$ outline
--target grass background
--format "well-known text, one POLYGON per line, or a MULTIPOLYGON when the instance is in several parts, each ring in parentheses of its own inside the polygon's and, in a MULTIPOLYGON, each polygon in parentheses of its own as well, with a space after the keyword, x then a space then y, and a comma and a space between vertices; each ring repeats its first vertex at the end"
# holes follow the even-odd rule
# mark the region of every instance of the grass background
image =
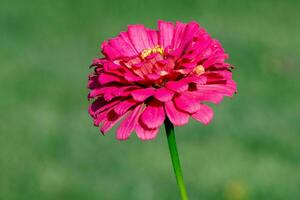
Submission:
POLYGON ((127 142, 116 141, 113 130, 103 138, 93 124, 87 113, 87 76, 89 72, 88 66, 93 58, 99 56, 99 47, 102 40, 115 36, 129 24, 141 23, 154 28, 158 19, 174 21, 178 20, 186 22, 196 20, 216 38, 221 41, 226 51, 231 55, 230 62, 236 66, 234 77, 238 84, 239 93, 232 99, 227 99, 218 106, 214 106, 215 117, 209 127, 193 122, 184 127, 177 128, 177 139, 186 182, 191 200, 300 200, 300 174, 300 103, 299 60, 300 46, 299 1, 256 0, 250 1, 202 1, 190 0, 180 1, 158 0, 147 1, 133 0, 120 1, 38 0, 19 1, 13 0, 0 0, 0 155, 0 200, 50 199, 96 200, 119 200, 123 199, 140 200, 179 199, 179 196, 169 157, 165 134, 163 128, 157 138, 150 142, 140 142, 134 134, 127 142))

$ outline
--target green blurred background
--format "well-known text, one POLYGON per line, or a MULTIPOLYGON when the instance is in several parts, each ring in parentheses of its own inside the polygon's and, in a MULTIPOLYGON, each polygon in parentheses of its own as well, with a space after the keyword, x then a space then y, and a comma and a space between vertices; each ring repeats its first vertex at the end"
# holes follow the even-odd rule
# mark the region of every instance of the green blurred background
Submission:
POLYGON ((214 106, 215 118, 209 126, 204 126, 193 121, 184 127, 177 128, 177 139, 190 200, 300 200, 300 102, 299 59, 300 47, 299 1, 254 0, 250 1, 198 1, 194 0, 176 1, 159 0, 145 1, 135 0, 119 1, 39 0, 16 1, 0 0, 0 164, 0 200, 66 199, 79 200, 119 200, 123 199, 138 200, 177 200, 179 196, 169 156, 164 129, 154 141, 142 142, 134 135, 126 142, 115 141, 114 131, 110 131, 105 137, 100 135, 87 113, 87 76, 90 71, 88 67, 94 57, 99 56, 99 46, 103 40, 114 36, 126 28, 127 24, 142 23, 155 29, 157 19, 188 21, 195 20, 205 27, 212 36, 219 39, 230 56, 230 62, 235 65, 234 78, 237 82, 239 93, 232 99, 225 99, 219 106, 214 106))

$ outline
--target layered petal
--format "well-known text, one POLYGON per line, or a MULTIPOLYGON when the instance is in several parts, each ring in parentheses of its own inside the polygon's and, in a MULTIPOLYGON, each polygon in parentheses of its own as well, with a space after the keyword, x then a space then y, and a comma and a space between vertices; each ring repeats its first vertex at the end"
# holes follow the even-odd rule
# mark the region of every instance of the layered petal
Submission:
POLYGON ((156 90, 153 95, 156 99, 162 102, 166 102, 171 101, 174 95, 174 92, 166 88, 160 88, 156 90))
POLYGON ((141 102, 146 100, 149 97, 153 95, 154 91, 154 89, 152 88, 147 88, 143 89, 140 89, 134 90, 131 94, 134 100, 141 102))
POLYGON ((159 128, 150 129, 146 127, 140 122, 139 121, 136 125, 135 130, 138 137, 142 140, 150 140, 155 138, 159 131, 159 128))
POLYGON ((147 31, 143 25, 129 25, 128 28, 129 37, 137 52, 140 52, 144 50, 144 49, 148 49, 154 47, 154 45, 152 41, 152 38, 150 38, 147 31))
POLYGON ((162 47, 166 48, 172 45, 173 36, 174 32, 174 27, 173 23, 169 22, 165 22, 165 21, 160 20, 158 21, 159 37, 159 43, 162 47))
POLYGON ((191 97, 184 94, 182 94, 174 98, 174 101, 177 108, 188 113, 193 113, 197 112, 200 108, 200 105, 198 101, 191 97))
POLYGON ((165 114, 164 110, 163 105, 162 103, 156 100, 152 100, 146 107, 141 116, 141 121, 147 128, 152 129, 160 127, 163 123, 165 118, 165 114))
POLYGON ((135 109, 129 113, 127 117, 122 121, 118 128, 116 132, 117 139, 121 140, 125 140, 128 139, 131 133, 134 129, 139 118, 140 112, 142 108, 142 105, 138 105, 140 106, 135 107, 135 109))
POLYGON ((196 113, 192 114, 192 117, 198 121, 204 124, 205 125, 209 124, 213 117, 213 111, 209 106, 202 104, 201 104, 200 108, 196 113))
POLYGON ((189 120, 189 114, 181 111, 177 109, 172 101, 168 101, 170 102, 165 103, 165 110, 167 115, 169 119, 173 124, 177 126, 181 126, 187 124, 189 120))

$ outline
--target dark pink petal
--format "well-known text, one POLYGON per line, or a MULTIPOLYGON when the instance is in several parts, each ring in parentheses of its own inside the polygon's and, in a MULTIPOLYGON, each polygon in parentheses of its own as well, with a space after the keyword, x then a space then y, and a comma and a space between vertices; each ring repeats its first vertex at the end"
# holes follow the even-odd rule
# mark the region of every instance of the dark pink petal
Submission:
POLYGON ((186 24, 180 22, 176 22, 175 28, 174 31, 173 46, 174 49, 176 49, 180 47, 181 45, 182 39, 183 41, 186 25, 186 24))
POLYGON ((192 114, 192 117, 202 123, 206 125, 209 124, 212 119, 214 114, 213 115, 213 111, 209 106, 202 104, 201 104, 200 108, 196 113, 192 114))
POLYGON ((104 101, 106 103, 102 103, 101 107, 97 107, 99 108, 96 110, 95 109, 94 115, 96 116, 105 111, 110 110, 116 105, 121 102, 118 100, 114 100, 116 101, 112 101, 108 102, 104 101))
POLYGON ((122 57, 128 57, 137 56, 138 54, 134 48, 127 42, 122 39, 122 37, 117 37, 110 40, 109 39, 109 44, 115 49, 121 53, 122 57))
POLYGON ((165 48, 172 45, 172 41, 174 32, 174 27, 173 23, 169 22, 165 22, 161 20, 158 21, 159 37, 159 44, 163 47, 165 48))
POLYGON ((142 140, 150 140, 155 138, 159 131, 159 128, 151 129, 148 128, 141 124, 142 123, 137 123, 135 129, 137 136, 142 140))
POLYGON ((138 105, 133 111, 132 110, 129 114, 121 123, 118 128, 116 132, 117 139, 120 140, 124 140, 128 139, 135 127, 141 112, 140 112, 142 108, 142 105, 138 105))
POLYGON ((189 114, 180 111, 175 107, 173 102, 172 101, 168 101, 170 102, 165 103, 165 107, 166 113, 169 119, 173 124, 177 126, 181 126, 187 124, 189 120, 189 114))
POLYGON ((194 91, 188 92, 189 93, 193 96, 196 97, 194 98, 201 102, 211 102, 217 104, 221 102, 223 98, 223 95, 222 94, 211 91, 196 91, 198 90, 194 91))
POLYGON ((198 101, 193 98, 192 98, 189 96, 182 94, 182 95, 175 97, 174 100, 176 107, 181 110, 189 113, 193 113, 197 112, 200 108, 200 105, 198 101))
POLYGON ((107 114, 113 109, 109 109, 107 110, 106 110, 98 114, 94 117, 94 125, 98 127, 100 124, 101 123, 107 118, 107 114))
POLYGON ((193 37, 199 32, 199 24, 197 22, 191 21, 193 22, 189 22, 186 27, 183 39, 182 40, 181 46, 184 47, 186 47, 188 43, 192 41, 193 37))
POLYGON ((128 27, 128 31, 130 39, 135 48, 138 52, 142 52, 144 49, 148 49, 154 47, 153 43, 152 42, 152 38, 151 40, 148 36, 148 34, 144 26, 142 25, 129 25, 128 27))
POLYGON ((147 30, 149 38, 151 39, 153 44, 154 44, 154 46, 158 45, 158 34, 156 30, 147 30))
POLYGON ((144 89, 139 89, 132 91, 131 96, 132 94, 133 99, 140 102, 144 101, 149 97, 153 95, 154 91, 154 89, 152 88, 146 88, 144 89))
POLYGON ((148 78, 147 79, 154 81, 159 79, 160 77, 160 75, 155 73, 151 73, 144 75, 148 78))
POLYGON ((105 84, 113 82, 119 82, 126 83, 126 82, 123 78, 109 74, 103 73, 101 74, 100 74, 98 79, 100 83, 104 85, 105 84))
POLYGON ((128 32, 121 32, 119 36, 129 45, 130 45, 131 49, 133 49, 134 50, 136 55, 137 55, 140 53, 137 51, 136 50, 130 39, 128 32))
POLYGON ((181 93, 187 90, 188 88, 188 83, 187 83, 184 81, 170 81, 166 84, 166 88, 167 88, 173 91, 181 93))
POLYGON ((124 72, 124 77, 127 81, 132 82, 136 82, 141 81, 144 79, 142 78, 141 77, 134 74, 130 72, 126 72, 125 74, 124 72))
POLYGON ((213 84, 201 85, 197 85, 197 88, 199 92, 213 92, 225 95, 226 96, 233 96, 233 95, 236 91, 236 86, 235 82, 231 80, 227 80, 228 83, 224 84, 213 84))
POLYGON ((95 117, 95 114, 97 111, 98 110, 108 103, 109 102, 104 101, 104 99, 103 98, 99 98, 97 99, 89 106, 88 110, 89 114, 93 117, 95 117))
POLYGON ((110 46, 107 41, 104 41, 101 46, 102 52, 103 54, 111 60, 114 60, 120 57, 122 57, 122 54, 117 50, 110 46))
POLYGON ((133 106, 137 104, 137 102, 132 99, 129 99, 122 101, 114 107, 114 111, 117 113, 115 114, 122 115, 133 106))
POLYGON ((107 86, 109 87, 104 87, 96 89, 91 90, 88 96, 88 98, 94 98, 100 96, 113 90, 115 90, 119 88, 115 86, 107 86))
POLYGON ((108 113, 106 119, 105 119, 103 124, 100 129, 100 130, 102 133, 103 134, 107 133, 122 117, 122 116, 117 115, 113 110, 109 112, 108 113))
POLYGON ((147 106, 145 110, 143 112, 141 116, 141 120, 145 126, 151 129, 157 128, 161 126, 165 118, 165 112, 162 103, 156 100, 152 100, 147 106))
POLYGON ((153 95, 156 99, 162 102, 166 102, 171 101, 174 95, 174 92, 170 90, 169 90, 166 88, 160 88, 156 90, 153 95))

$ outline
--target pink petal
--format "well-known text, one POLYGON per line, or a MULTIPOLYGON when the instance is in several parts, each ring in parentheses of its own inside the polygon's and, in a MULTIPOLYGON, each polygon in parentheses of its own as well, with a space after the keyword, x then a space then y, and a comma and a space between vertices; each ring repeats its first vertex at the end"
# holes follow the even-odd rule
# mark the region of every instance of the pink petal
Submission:
POLYGON ((137 104, 137 102, 132 99, 127 99, 129 100, 122 101, 114 107, 114 111, 117 113, 115 114, 122 115, 133 106, 137 104))
POLYGON ((176 92, 182 93, 183 92, 187 90, 188 88, 188 83, 187 83, 184 81, 169 81, 166 85, 167 88, 176 92))
POLYGON ((132 93, 131 94, 134 99, 135 100, 140 102, 144 101, 149 97, 153 95, 154 91, 154 89, 152 88, 147 88, 143 89, 139 89, 132 91, 132 93))
POLYGON ((124 72, 124 77, 127 81, 132 82, 136 82, 141 81, 144 79, 140 77, 135 75, 134 74, 130 72, 126 72, 125 74, 124 72))
POLYGON ((117 138, 119 140, 124 140, 128 139, 131 133, 134 129, 136 125, 136 124, 141 112, 140 112, 142 108, 142 105, 139 105, 131 112, 129 114, 121 123, 118 128, 116 132, 117 138))
POLYGON ((162 103, 156 100, 152 100, 147 106, 141 116, 141 121, 150 129, 152 129, 157 128, 161 126, 165 118, 165 112, 162 103))
POLYGON ((176 22, 175 28, 174 31, 173 46, 174 49, 176 49, 180 47, 182 40, 184 36, 186 25, 186 24, 180 22, 176 22))
POLYGON ((174 100, 176 107, 181 110, 190 113, 194 113, 200 109, 200 105, 198 101, 193 98, 192 98, 189 96, 182 94, 182 95, 175 97, 174 100))
POLYGON ((135 48, 130 39, 128 32, 121 32, 119 35, 131 48, 132 49, 134 50, 136 55, 140 54, 138 53, 140 52, 137 52, 135 48))
POLYGON ((186 48, 186 46, 193 38, 199 31, 199 24, 197 22, 191 21, 193 22, 189 22, 186 27, 184 34, 184 38, 183 36, 181 44, 182 47, 186 48))
POLYGON ((121 83, 120 82, 122 83, 127 82, 125 80, 120 77, 109 74, 103 73, 101 73, 98 78, 99 82, 104 85, 105 84, 113 82, 117 82, 121 83))
POLYGON ((100 129, 100 130, 102 133, 103 134, 107 133, 107 132, 123 117, 118 115, 112 110, 109 112, 108 113, 106 119, 105 119, 103 124, 100 129))
POLYGON ((141 123, 137 123, 135 129, 137 136, 142 140, 150 140, 155 138, 159 131, 159 128, 154 129, 150 129, 146 127, 144 127, 141 123))
POLYGON ((148 34, 144 26, 142 25, 129 25, 128 27, 128 31, 130 39, 136 50, 139 52, 143 51, 145 49, 151 48, 154 46, 151 39, 148 36, 148 34))
POLYGON ((117 58, 122 57, 122 54, 117 50, 110 46, 108 42, 106 41, 104 41, 101 46, 102 52, 105 56, 106 56, 111 60, 115 60, 117 58))
POLYGON ((172 41, 174 32, 174 27, 173 23, 169 22, 165 22, 161 20, 158 21, 159 37, 159 44, 163 47, 165 48, 172 45, 172 41))
POLYGON ((89 114, 93 117, 95 117, 95 114, 97 110, 98 110, 106 104, 107 104, 106 100, 105 102, 103 98, 98 98, 89 106, 88 110, 89 114))
POLYGON ((166 102, 171 101, 174 95, 174 92, 170 90, 169 90, 166 88, 160 88, 155 91, 153 96, 158 100, 162 102, 166 102))
POLYGON ((189 120, 189 114, 180 111, 175 107, 173 102, 172 101, 168 101, 170 102, 165 103, 165 107, 166 113, 169 119, 173 124, 177 126, 181 126, 187 124, 189 120))
POLYGON ((201 85, 197 85, 197 90, 200 92, 213 92, 225 95, 226 96, 233 96, 233 95, 236 91, 236 83, 235 85, 234 81, 227 80, 228 83, 226 84, 211 84, 201 85))
POLYGON ((204 91, 206 92, 200 91, 192 91, 188 93, 191 93, 198 101, 203 102, 203 101, 207 102, 211 102, 217 104, 221 102, 223 98, 223 95, 212 91, 204 91))
POLYGON ((138 54, 134 48, 127 42, 122 39, 122 37, 118 37, 114 38, 110 40, 109 39, 109 44, 115 49, 120 52, 120 54, 124 57, 130 57, 138 55, 138 54))
POLYGON ((111 91, 118 89, 118 87, 114 86, 106 86, 108 87, 104 87, 97 89, 95 89, 91 90, 88 96, 88 98, 94 98, 102 95, 111 91))
POLYGON ((152 42, 154 45, 155 47, 158 43, 158 34, 156 30, 147 30, 149 38, 153 41, 152 42))
POLYGON ((212 119, 214 114, 213 115, 213 111, 209 106, 202 104, 201 104, 200 108, 196 113, 192 114, 192 117, 202 123, 206 125, 209 124, 212 119))
POLYGON ((147 78, 148 79, 154 81, 159 79, 160 77, 161 76, 155 73, 149 73, 145 75, 147 78))
POLYGON ((101 113, 105 111, 110 109, 119 103, 121 102, 119 100, 107 102, 103 100, 103 101, 99 103, 100 105, 101 106, 97 105, 98 106, 99 106, 95 111, 94 109, 94 116, 96 116, 101 113))

